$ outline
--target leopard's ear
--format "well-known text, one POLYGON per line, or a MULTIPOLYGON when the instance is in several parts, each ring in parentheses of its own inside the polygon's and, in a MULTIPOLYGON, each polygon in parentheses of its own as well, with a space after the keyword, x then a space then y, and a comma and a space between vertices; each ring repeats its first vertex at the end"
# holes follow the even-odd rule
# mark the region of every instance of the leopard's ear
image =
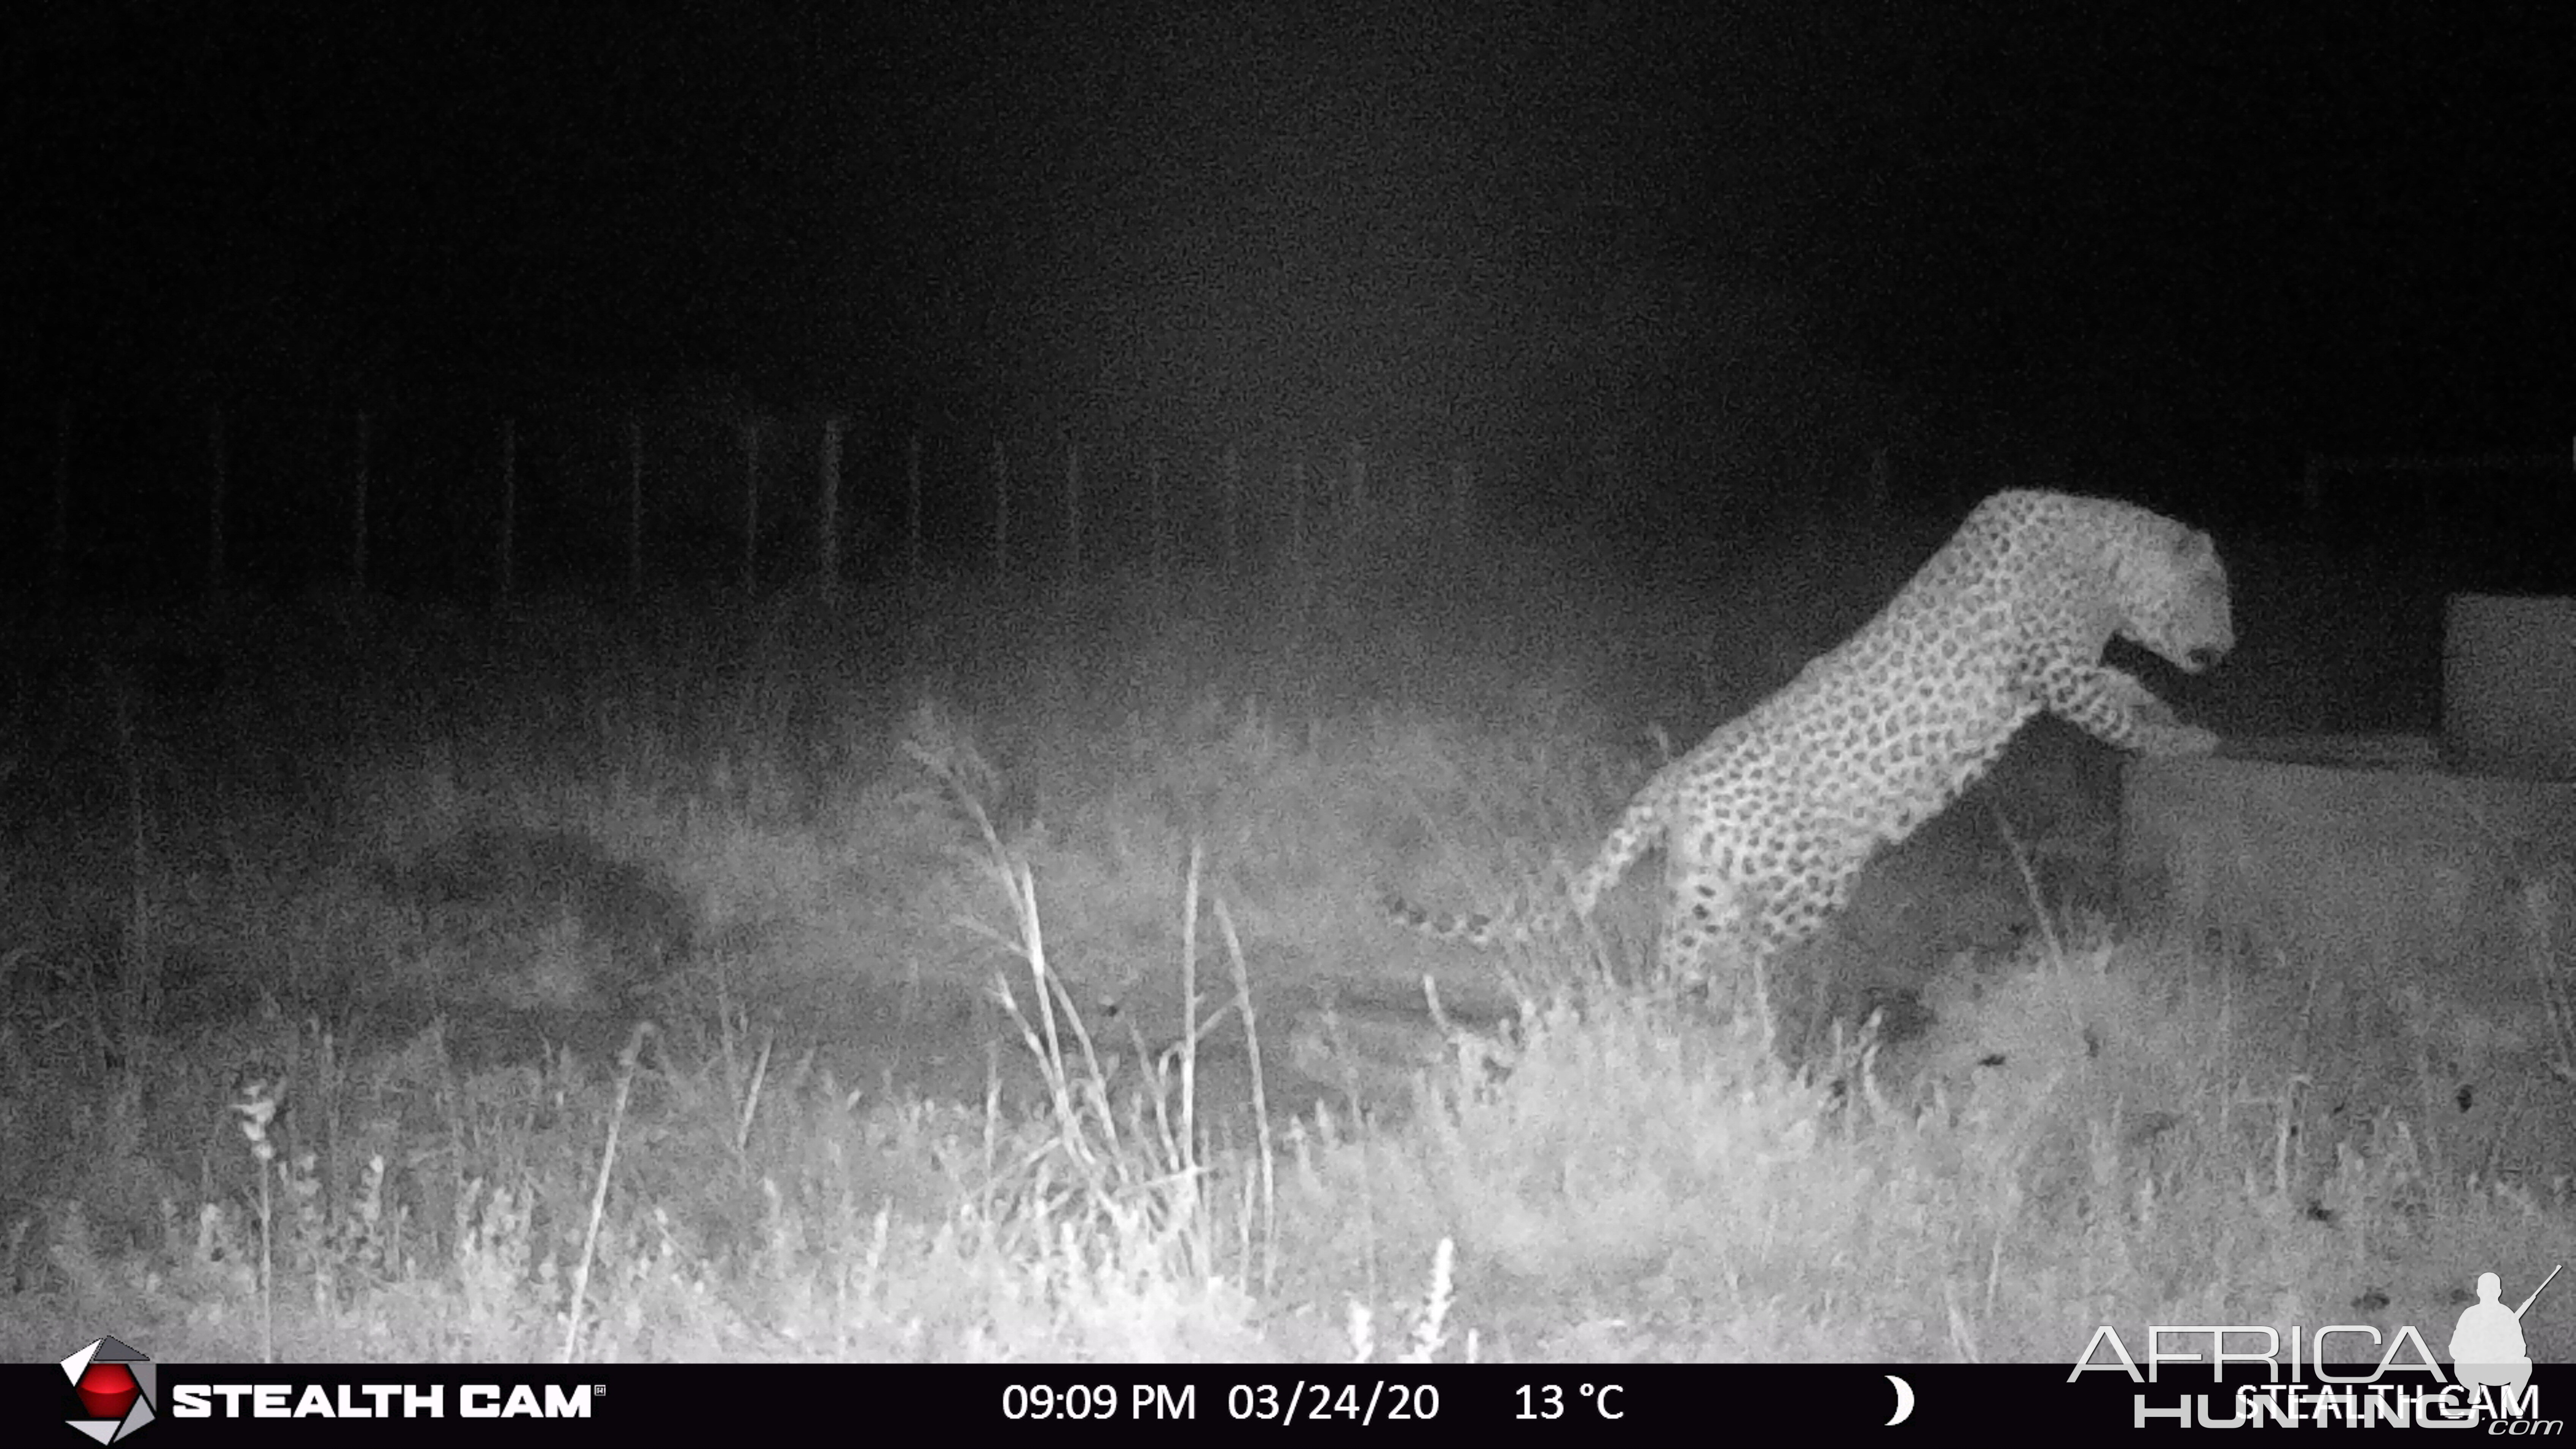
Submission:
POLYGON ((2171 543, 2171 552, 2177 563, 2197 567, 2215 561, 2216 555, 2214 539, 2209 533, 2177 524, 2171 543))

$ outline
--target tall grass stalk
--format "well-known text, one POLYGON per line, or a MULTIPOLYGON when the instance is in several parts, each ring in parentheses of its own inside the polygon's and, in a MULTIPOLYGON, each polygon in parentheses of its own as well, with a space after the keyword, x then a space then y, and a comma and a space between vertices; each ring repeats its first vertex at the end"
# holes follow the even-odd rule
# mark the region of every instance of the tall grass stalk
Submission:
MULTIPOLYGON (((595 1260, 609 1181, 613 1170, 621 1126, 628 1105, 642 1047, 655 1030, 651 1022, 637 1022, 620 1056, 620 1073, 601 1156, 595 1177, 581 1254, 575 1268, 572 1295, 566 1313, 565 1334, 558 1362, 568 1365, 574 1362, 592 1267, 595 1260)), ((749 1117, 748 1106, 743 1120, 747 1129, 749 1117)))

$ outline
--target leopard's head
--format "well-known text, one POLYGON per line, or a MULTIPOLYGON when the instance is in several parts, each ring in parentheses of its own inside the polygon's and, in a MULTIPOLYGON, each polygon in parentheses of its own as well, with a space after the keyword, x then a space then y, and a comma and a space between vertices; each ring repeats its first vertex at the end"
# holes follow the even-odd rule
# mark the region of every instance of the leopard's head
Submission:
POLYGON ((2234 646, 2229 582, 2210 535, 2160 518, 2161 528, 2128 533, 2112 546, 2110 564, 2121 637, 2152 651, 2186 673, 2198 673, 2222 661, 2234 646))

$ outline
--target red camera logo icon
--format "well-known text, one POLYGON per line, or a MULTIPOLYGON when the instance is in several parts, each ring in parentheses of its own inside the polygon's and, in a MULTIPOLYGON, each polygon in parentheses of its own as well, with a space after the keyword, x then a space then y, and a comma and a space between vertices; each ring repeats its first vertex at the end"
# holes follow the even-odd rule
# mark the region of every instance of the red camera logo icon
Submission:
POLYGON ((112 1337, 102 1337, 62 1360, 61 1366, 91 1418, 66 1421, 73 1427, 102 1445, 121 1442, 156 1418, 157 1369, 147 1356, 112 1337))

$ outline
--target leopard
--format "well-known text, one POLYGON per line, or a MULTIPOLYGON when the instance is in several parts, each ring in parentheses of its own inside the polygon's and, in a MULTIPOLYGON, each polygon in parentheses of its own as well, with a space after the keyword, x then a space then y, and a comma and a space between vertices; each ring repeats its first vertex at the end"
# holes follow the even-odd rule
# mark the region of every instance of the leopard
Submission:
POLYGON ((2018 488, 1988 495, 1876 615, 1775 692, 1657 770, 1629 801, 1591 861, 1548 898, 1488 913, 1438 914, 1388 890, 1379 903, 1397 924, 1432 938, 1487 949, 1530 942, 1588 921, 1598 899, 1651 848, 1665 855, 1654 966, 1658 983, 1706 991, 1722 960, 1750 978, 1768 1018, 1763 969, 1784 951, 1819 934, 1848 901, 1860 871, 1879 850, 1906 839, 1982 777, 2025 724, 2047 711, 2122 752, 2148 756, 2201 757, 2219 749, 2218 734, 2184 720, 2137 677, 2103 660, 2115 636, 2194 676, 2222 662, 2236 645, 2228 578, 2211 535, 2134 503, 2069 493, 2018 488))

